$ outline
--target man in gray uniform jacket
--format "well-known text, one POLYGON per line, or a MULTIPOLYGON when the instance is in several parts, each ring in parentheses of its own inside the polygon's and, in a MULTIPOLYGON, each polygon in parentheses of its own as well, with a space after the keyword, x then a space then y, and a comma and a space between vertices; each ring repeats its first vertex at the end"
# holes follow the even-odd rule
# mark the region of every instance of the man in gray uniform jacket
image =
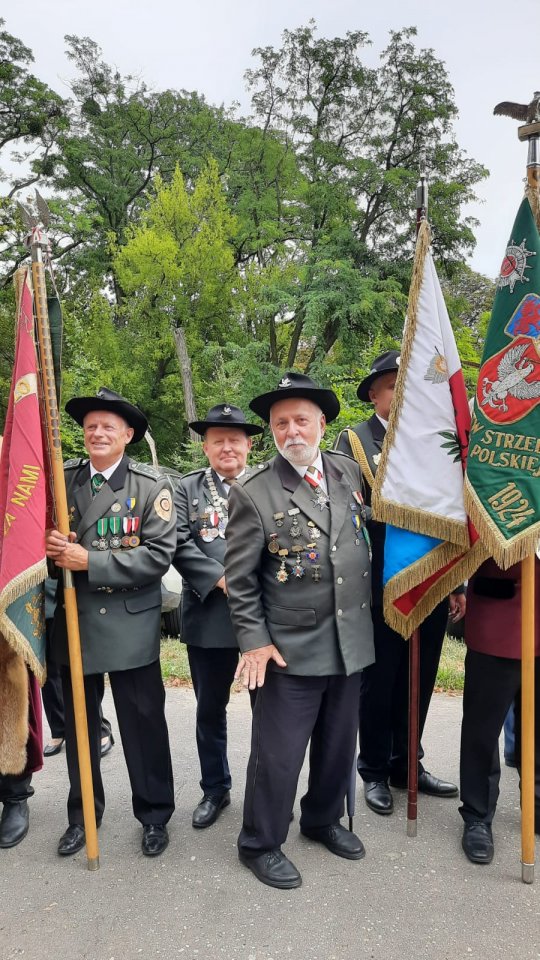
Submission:
MULTIPOLYGON (((168 844, 167 823, 174 809, 172 770, 165 713, 165 695, 159 664, 161 597, 161 578, 171 564, 176 544, 176 518, 168 483, 155 469, 126 457, 124 447, 143 438, 148 420, 138 408, 105 387, 94 397, 73 398, 65 409, 84 429, 84 443, 91 459, 70 461, 64 466, 72 532, 67 538, 55 529, 47 533, 47 555, 60 568, 74 570, 82 651, 96 817, 99 826, 105 805, 100 769, 100 697, 103 673, 108 671, 132 790, 133 812, 143 826, 142 851, 147 856, 159 855, 168 844)), ((85 841, 65 620, 60 581, 53 628, 53 658, 61 664, 66 724, 66 747, 70 787, 68 802, 69 826, 59 842, 58 854, 70 855, 81 849, 85 841)))
POLYGON ((265 467, 231 488, 225 567, 231 617, 242 655, 237 671, 251 691, 257 687, 242 829, 238 842, 240 859, 263 883, 285 889, 301 885, 300 873, 280 850, 286 838, 305 751, 311 738, 309 787, 301 802, 301 834, 326 846, 334 855, 359 860, 366 853, 360 839, 339 824, 356 747, 360 670, 374 660, 370 605, 370 563, 359 467, 348 457, 318 449, 326 424, 337 416, 340 406, 334 392, 320 388, 307 376, 288 372, 275 390, 257 397, 249 406, 271 426, 278 453, 265 467))
POLYGON ((205 468, 193 471, 182 478, 175 492, 177 519, 177 547, 173 563, 183 577, 181 639, 186 643, 192 680, 197 701, 196 736, 201 772, 202 798, 193 814, 192 823, 195 828, 205 828, 214 823, 221 811, 230 801, 231 779, 227 756, 227 707, 238 659, 238 647, 228 610, 224 572, 225 534, 228 518, 228 497, 231 484, 246 474, 246 465, 253 435, 262 433, 262 428, 247 422, 244 413, 237 407, 223 403, 210 408, 205 420, 191 422, 189 427, 204 437, 203 449, 210 464, 205 468))

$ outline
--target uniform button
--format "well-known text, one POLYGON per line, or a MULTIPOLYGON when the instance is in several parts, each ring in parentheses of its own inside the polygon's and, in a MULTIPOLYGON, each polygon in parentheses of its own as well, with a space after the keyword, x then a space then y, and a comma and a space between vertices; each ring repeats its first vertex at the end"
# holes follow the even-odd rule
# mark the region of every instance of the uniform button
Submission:
POLYGON ((341 617, 343 612, 342 609, 338 609, 337 612, 337 616, 340 617, 341 617))
POLYGON ((343 578, 338 576, 337 581, 338 584, 342 584, 343 582, 343 578))
POLYGON ((337 548, 334 544, 334 546, 332 546, 331 551, 334 552, 335 552, 337 548))
POLYGON ((364 578, 368 576, 368 571, 366 571, 368 570, 364 571, 362 575, 364 578))
POLYGON ((355 539, 355 544, 356 546, 360 545, 360 541, 359 539, 355 539))
POLYGON ((362 602, 361 607, 361 609, 364 609, 366 606, 366 602, 362 602))
POLYGON ((105 607, 101 607, 103 608, 100 608, 99 613, 103 615, 107 612, 105 607))

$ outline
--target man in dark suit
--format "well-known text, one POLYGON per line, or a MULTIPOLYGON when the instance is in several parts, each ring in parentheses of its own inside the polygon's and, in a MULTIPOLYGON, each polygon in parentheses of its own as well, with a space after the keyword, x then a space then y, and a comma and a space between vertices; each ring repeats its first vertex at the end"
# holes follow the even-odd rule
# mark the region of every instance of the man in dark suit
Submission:
MULTIPOLYGON (((482 564, 469 582, 465 636, 466 648, 460 764, 461 807, 460 812, 464 822, 462 848, 472 863, 489 864, 494 856, 492 825, 499 793, 500 768, 499 739, 505 718, 512 703, 516 705, 516 763, 521 777, 521 567, 518 563, 505 570, 500 569, 492 558, 482 564)), ((535 705, 534 727, 535 759, 535 830, 540 834, 540 560, 537 556, 535 560, 535 705)))
POLYGON ((203 449, 210 465, 185 475, 178 484, 175 495, 177 518, 177 546, 173 563, 183 577, 181 620, 181 639, 186 643, 192 679, 197 703, 196 736, 201 772, 200 785, 204 795, 193 813, 192 823, 195 828, 205 828, 214 823, 221 811, 230 801, 231 778, 227 756, 227 707, 238 659, 238 648, 227 605, 224 563, 225 551, 225 532, 228 520, 228 498, 231 484, 246 475, 246 466, 253 435, 262 433, 262 428, 247 422, 244 413, 237 407, 223 403, 211 408, 204 420, 192 422, 188 426, 203 437, 203 449))
MULTIPOLYGON (((360 731, 360 751, 358 759, 358 770, 363 780, 366 803, 376 813, 387 816, 393 812, 393 798, 389 785, 406 789, 408 765, 408 666, 409 648, 401 636, 386 624, 383 613, 383 576, 385 524, 369 520, 368 526, 373 546, 372 607, 375 647, 375 663, 363 672, 361 682, 359 721, 360 731)), ((360 383, 357 392, 359 399, 373 404, 375 411, 371 418, 340 434, 335 448, 357 459, 364 477, 367 503, 371 503, 371 491, 387 427, 400 358, 398 351, 391 350, 376 358, 369 375, 360 383)), ((436 607, 420 627, 419 724, 420 738, 424 727, 436 677, 448 616, 449 603, 446 599, 436 607)), ((423 750, 420 745, 418 789, 422 793, 442 797, 456 796, 459 790, 455 784, 439 779, 422 767, 423 750)), ((461 592, 450 596, 450 612, 455 620, 464 614, 464 597, 461 592)))
MULTIPOLYGON (((161 604, 161 578, 171 564, 176 544, 176 518, 168 481, 150 466, 133 461, 125 453, 126 445, 142 440, 148 425, 145 417, 139 409, 105 387, 94 397, 73 398, 65 409, 83 428, 85 446, 91 459, 69 461, 65 466, 67 498, 73 532, 67 538, 54 529, 47 534, 47 555, 58 568, 73 570, 77 595, 96 817, 99 826, 105 803, 100 767, 102 674, 108 671, 132 790, 133 812, 143 826, 142 849, 146 856, 159 855, 168 845, 167 823, 174 809, 173 779, 165 712, 165 696, 159 660, 161 604)), ((78 852, 85 842, 65 618, 60 583, 53 628, 53 656, 62 666, 67 758, 70 783, 68 803, 69 826, 59 842, 58 853, 64 856, 78 852)))
POLYGON ((369 607, 370 567, 368 539, 364 523, 360 472, 354 461, 333 452, 319 451, 326 424, 337 416, 340 404, 332 390, 321 389, 307 376, 288 372, 275 389, 252 400, 251 409, 270 424, 278 453, 268 464, 231 488, 225 567, 231 617, 241 652, 237 674, 251 690, 258 689, 253 714, 251 753, 248 766, 243 825, 238 842, 240 860, 264 883, 284 890, 301 885, 301 875, 280 849, 286 839, 299 776, 307 746, 311 740, 309 786, 301 802, 300 833, 325 846, 335 855, 355 861, 365 854, 362 842, 340 824, 356 745, 360 671, 373 661, 372 627, 369 607))

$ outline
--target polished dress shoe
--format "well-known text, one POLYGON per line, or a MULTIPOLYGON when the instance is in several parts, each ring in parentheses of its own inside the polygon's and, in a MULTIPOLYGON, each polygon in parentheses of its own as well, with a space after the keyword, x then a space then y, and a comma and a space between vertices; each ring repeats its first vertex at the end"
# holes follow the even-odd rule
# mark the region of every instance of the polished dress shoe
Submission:
POLYGON ((223 809, 230 804, 230 793, 227 792, 221 796, 212 796, 205 794, 193 813, 192 820, 193 827, 200 829, 205 828, 213 824, 217 819, 223 809))
MULTIPOLYGON (((458 796, 458 789, 457 785, 451 782, 445 781, 433 775, 426 770, 422 770, 419 774, 418 779, 418 792, 423 793, 427 795, 446 798, 458 796)), ((407 777, 403 778, 396 775, 390 775, 390 784, 399 789, 408 789, 407 777)))
POLYGON ((390 815, 393 811, 393 798, 387 782, 383 781, 368 781, 364 782, 364 793, 367 806, 376 813, 382 815, 390 815))
POLYGON ((465 823, 462 841, 462 847, 466 855, 471 862, 481 864, 489 864, 493 860, 494 852, 494 846, 491 826, 483 821, 474 821, 465 823))
POLYGON ((100 753, 101 757, 105 756, 109 753, 113 746, 115 741, 112 732, 107 735, 101 738, 100 753))
POLYGON ((169 843, 169 838, 166 825, 162 824, 143 825, 142 850, 143 854, 150 857, 159 855, 165 850, 169 843))
POLYGON ((61 838, 58 845, 57 851, 60 856, 69 856, 74 854, 81 850, 85 845, 85 829, 80 825, 74 824, 69 826, 61 838))
POLYGON ((44 757, 50 757, 58 754, 61 752, 64 742, 64 738, 54 738, 44 746, 43 753, 44 757))
POLYGON ((315 828, 301 828, 301 833, 306 837, 310 839, 323 844, 329 851, 338 856, 346 859, 355 860, 362 859, 365 855, 365 849, 361 840, 353 833, 348 830, 339 823, 327 826, 315 828))
POLYGON ((302 877, 292 862, 282 853, 281 849, 277 849, 265 852, 255 858, 247 857, 239 850, 239 860, 264 884, 280 889, 293 889, 302 885, 302 877))
POLYGON ((0 821, 0 848, 9 848, 15 846, 23 840, 27 833, 29 828, 29 814, 27 800, 22 800, 4 801, 3 811, 0 821))

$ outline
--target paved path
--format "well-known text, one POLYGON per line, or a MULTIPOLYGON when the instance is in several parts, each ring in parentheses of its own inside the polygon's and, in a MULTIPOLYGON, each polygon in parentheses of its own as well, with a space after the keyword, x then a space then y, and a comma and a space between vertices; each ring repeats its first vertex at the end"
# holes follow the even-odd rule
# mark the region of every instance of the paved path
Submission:
MULTIPOLYGON (((31 828, 28 837, 14 850, 0 851, 0 960, 235 960, 447 960, 540 959, 540 863, 533 887, 521 883, 517 773, 505 768, 495 828, 496 856, 491 867, 474 866, 466 860, 460 848, 461 826, 457 801, 420 797, 418 838, 406 838, 406 794, 397 790, 395 815, 383 819, 367 810, 359 788, 355 828, 367 846, 367 859, 357 863, 341 860, 299 836, 297 816, 285 849, 303 874, 303 887, 294 891, 278 891, 261 885, 237 860, 235 843, 239 825, 250 716, 247 694, 234 695, 230 710, 230 757, 235 786, 232 803, 214 827, 200 833, 190 827, 191 812, 200 797, 194 734, 194 697, 189 689, 168 689, 167 708, 175 771, 177 808, 170 826, 171 844, 161 859, 145 859, 140 850, 140 827, 132 817, 128 779, 119 742, 103 762, 108 807, 99 833, 101 871, 88 873, 84 852, 64 861, 55 854, 56 844, 66 825, 65 803, 67 784, 64 753, 46 761, 42 773, 35 777, 36 796, 31 800, 31 828)), ((457 780, 461 698, 435 695, 425 740, 427 768, 442 776, 457 780)), ((106 713, 117 729, 109 690, 106 691, 106 713)))

